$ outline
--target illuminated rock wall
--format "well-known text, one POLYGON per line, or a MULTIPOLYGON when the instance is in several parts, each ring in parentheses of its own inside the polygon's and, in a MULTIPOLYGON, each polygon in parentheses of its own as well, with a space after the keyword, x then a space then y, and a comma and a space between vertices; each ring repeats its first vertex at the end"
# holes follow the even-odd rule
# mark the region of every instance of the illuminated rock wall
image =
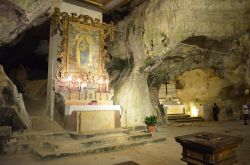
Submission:
MULTIPOLYGON (((187 71, 200 68, 204 69, 208 68, 215 69, 215 73, 218 77, 214 83, 226 82, 212 92, 209 97, 220 94, 221 88, 225 87, 228 83, 233 84, 238 88, 240 83, 245 84, 249 81, 246 75, 249 71, 245 68, 248 66, 248 56, 240 52, 233 51, 235 45, 232 38, 238 39, 245 33, 250 26, 248 10, 250 9, 250 1, 245 0, 241 1, 229 0, 224 1, 216 0, 177 0, 173 1, 169 0, 164 1, 158 0, 144 2, 133 10, 131 14, 117 24, 117 30, 124 32, 124 36, 119 35, 113 45, 108 48, 111 58, 127 60, 133 59, 133 65, 127 65, 118 77, 114 69, 110 74, 110 77, 114 76, 119 80, 112 84, 118 89, 116 93, 116 100, 123 108, 129 116, 122 114, 122 118, 127 120, 128 125, 143 123, 143 117, 149 114, 156 113, 151 105, 148 95, 146 83, 148 77, 147 73, 152 74, 159 79, 158 85, 169 79, 176 81, 176 77, 187 71), (199 50, 189 46, 190 43, 179 45, 180 42, 195 36, 205 36, 214 40, 214 45, 208 49, 227 52, 223 54, 211 52, 206 54, 204 50, 199 50), (223 42, 219 41, 226 39, 231 39, 229 46, 223 42), (218 50, 216 45, 221 46, 218 50)), ((127 125, 124 121, 122 125, 127 125)), ((206 45, 203 49, 207 49, 206 45)))

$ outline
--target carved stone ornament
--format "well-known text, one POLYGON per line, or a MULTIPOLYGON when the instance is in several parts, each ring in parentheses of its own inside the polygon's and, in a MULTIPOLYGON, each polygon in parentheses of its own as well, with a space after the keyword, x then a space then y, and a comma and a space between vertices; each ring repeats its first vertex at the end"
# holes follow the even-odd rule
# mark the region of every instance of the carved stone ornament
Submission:
POLYGON ((58 59, 59 65, 56 73, 56 77, 60 82, 64 81, 65 77, 70 75, 76 77, 83 77, 91 75, 96 79, 100 77, 109 77, 104 67, 105 65, 104 40, 107 39, 113 41, 114 37, 114 27, 112 21, 111 24, 103 23, 98 19, 95 19, 87 15, 78 15, 74 13, 69 14, 65 12, 61 12, 59 8, 55 8, 51 21, 51 37, 59 32, 61 39, 60 51, 58 53, 58 59))

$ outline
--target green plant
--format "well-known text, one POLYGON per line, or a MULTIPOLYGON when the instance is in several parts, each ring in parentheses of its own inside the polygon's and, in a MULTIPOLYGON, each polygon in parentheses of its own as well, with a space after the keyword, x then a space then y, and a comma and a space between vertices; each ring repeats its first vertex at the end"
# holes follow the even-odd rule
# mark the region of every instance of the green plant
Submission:
POLYGON ((152 126, 157 124, 157 117, 154 115, 150 116, 145 117, 144 123, 148 126, 152 126))

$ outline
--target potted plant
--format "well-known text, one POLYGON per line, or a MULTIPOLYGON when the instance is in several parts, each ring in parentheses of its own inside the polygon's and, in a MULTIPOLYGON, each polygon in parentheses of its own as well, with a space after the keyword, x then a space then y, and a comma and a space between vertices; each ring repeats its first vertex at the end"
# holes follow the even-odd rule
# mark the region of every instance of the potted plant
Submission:
POLYGON ((148 132, 152 132, 151 133, 156 131, 157 117, 154 115, 150 116, 145 117, 144 123, 148 126, 147 127, 148 132))

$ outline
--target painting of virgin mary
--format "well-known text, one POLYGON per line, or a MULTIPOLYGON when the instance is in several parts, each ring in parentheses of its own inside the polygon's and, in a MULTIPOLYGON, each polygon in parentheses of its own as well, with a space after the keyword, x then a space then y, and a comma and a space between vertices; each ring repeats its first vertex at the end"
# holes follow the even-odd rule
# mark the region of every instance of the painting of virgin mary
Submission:
POLYGON ((95 65, 93 62, 93 40, 91 36, 84 34, 79 34, 79 36, 77 38, 77 49, 76 55, 77 53, 77 59, 78 67, 79 67, 81 71, 89 72, 89 71, 93 70, 93 66, 95 65))
POLYGON ((70 26, 68 36, 68 42, 69 46, 68 49, 68 53, 69 57, 67 62, 68 68, 68 72, 71 73, 87 73, 91 72, 93 74, 97 75, 100 73, 101 69, 101 64, 100 66, 101 61, 100 54, 100 44, 101 46, 100 39, 100 29, 96 28, 87 28, 86 26, 79 24, 70 23, 70 26))
POLYGON ((82 40, 79 44, 80 58, 80 66, 85 65, 89 63, 89 49, 90 47, 88 42, 85 41, 87 40, 82 40))

